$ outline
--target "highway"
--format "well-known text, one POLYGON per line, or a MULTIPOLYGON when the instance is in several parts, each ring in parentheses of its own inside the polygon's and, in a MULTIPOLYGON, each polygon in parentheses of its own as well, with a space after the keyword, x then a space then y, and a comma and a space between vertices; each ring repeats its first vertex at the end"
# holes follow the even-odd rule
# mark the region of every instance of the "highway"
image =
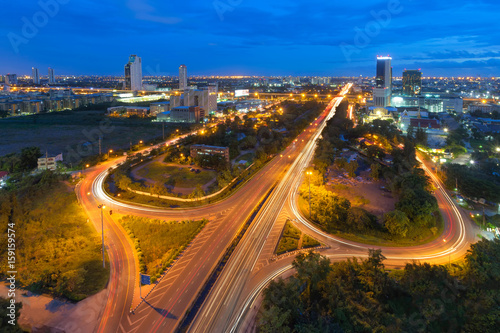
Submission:
POLYGON ((208 218, 209 222, 170 270, 166 274, 147 298, 133 313, 129 313, 134 300, 137 300, 138 286, 138 274, 132 245, 120 225, 114 219, 117 214, 111 215, 104 211, 104 229, 106 248, 111 268, 111 274, 108 290, 108 300, 102 313, 97 332, 173 332, 205 281, 231 242, 240 226, 250 215, 258 203, 284 174, 299 153, 299 148, 307 143, 312 132, 306 130, 292 145, 272 160, 234 194, 218 203, 191 209, 163 209, 123 203, 110 198, 103 190, 103 182, 109 170, 125 160, 120 158, 86 170, 86 177, 77 188, 77 195, 96 228, 100 232, 100 212, 98 208, 99 203, 119 214, 130 214, 166 220, 182 220, 208 218))
MULTIPOLYGON (((245 315, 252 306, 255 299, 271 279, 291 274, 293 255, 271 263, 260 269, 255 269, 255 265, 270 233, 281 212, 295 220, 301 229, 331 247, 321 253, 334 261, 343 260, 350 257, 367 257, 368 248, 380 248, 387 259, 385 263, 389 267, 401 267, 414 260, 442 264, 463 256, 471 244, 477 241, 476 234, 480 231, 454 203, 440 181, 431 171, 425 163, 420 160, 422 167, 438 189, 435 194, 445 225, 442 235, 430 243, 411 247, 384 247, 362 244, 341 239, 327 234, 317 228, 302 215, 297 206, 298 188, 302 181, 304 170, 309 164, 314 153, 316 135, 312 140, 307 144, 287 174, 281 181, 278 189, 263 210, 257 221, 248 232, 208 297, 190 329, 190 332, 233 332, 244 329, 239 325, 245 321, 245 315)), ((318 126, 317 135, 321 133, 322 126, 318 126)))
MULTIPOLYGON (((166 274, 147 298, 134 312, 129 313, 133 300, 137 300, 138 274, 132 246, 121 226, 105 211, 104 227, 106 247, 111 269, 107 303, 101 314, 97 332, 174 332, 179 322, 241 226, 256 206, 275 184, 279 182, 240 242, 198 313, 189 332, 221 332, 238 331, 254 301, 264 286, 273 278, 291 274, 292 256, 275 261, 269 261, 269 251, 263 250, 275 246, 275 238, 269 236, 281 226, 276 222, 288 217, 294 219, 299 228, 331 247, 321 253, 335 260, 342 260, 351 256, 366 257, 368 248, 376 247, 344 240, 323 233, 302 216, 297 207, 297 190, 302 180, 304 168, 308 166, 313 156, 317 139, 329 118, 333 116, 343 97, 335 97, 322 115, 313 123, 284 151, 270 162, 250 180, 231 196, 217 203, 192 209, 161 209, 119 202, 107 196, 102 189, 107 170, 122 162, 121 158, 87 170, 87 177, 77 186, 77 194, 96 228, 100 231, 100 213, 97 206, 102 203, 121 214, 130 214, 166 220, 182 220, 207 218, 211 221, 194 240, 176 263, 166 274)), ((468 221, 461 210, 457 208, 441 184, 424 163, 423 167, 437 185, 436 195, 445 223, 443 235, 431 243, 407 248, 382 247, 388 266, 401 266, 413 259, 442 263, 463 255, 477 234, 477 230, 468 221)), ((343 88, 341 96, 349 91, 349 85, 343 88)))
POLYGON ((244 287, 253 270, 270 232, 285 204, 291 192, 295 190, 294 186, 303 173, 304 167, 308 165, 313 155, 317 140, 321 134, 328 120, 335 114, 336 108, 342 101, 344 97, 337 97, 332 102, 329 113, 320 123, 311 125, 308 130, 314 130, 313 134, 304 133, 296 140, 302 142, 302 135, 308 136, 301 151, 257 217, 236 249, 198 314, 190 328, 189 332, 223 332, 229 325, 244 287))

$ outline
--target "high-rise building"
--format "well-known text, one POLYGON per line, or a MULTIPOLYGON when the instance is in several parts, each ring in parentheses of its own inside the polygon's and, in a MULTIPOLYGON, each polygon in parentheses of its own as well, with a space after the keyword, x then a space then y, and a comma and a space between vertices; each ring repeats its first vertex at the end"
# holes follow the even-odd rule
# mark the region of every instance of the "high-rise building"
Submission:
POLYGON ((403 73, 403 95, 406 96, 412 96, 419 95, 421 94, 422 80, 422 73, 418 70, 405 70, 403 73))
POLYGON ((142 90, 142 59, 136 55, 132 55, 129 58, 129 62, 125 66, 125 89, 129 90, 136 91, 142 90))
POLYGON ((9 86, 18 83, 17 74, 6 74, 5 79, 5 84, 9 86))
POLYGON ((377 60, 376 74, 375 83, 375 87, 373 92, 373 96, 374 106, 385 107, 391 105, 392 85, 392 71, 391 62, 392 58, 388 56, 384 57, 378 55, 377 60))
POLYGON ((48 70, 48 81, 49 85, 54 84, 56 83, 54 71, 54 69, 49 67, 48 70))
POLYGON ((181 65, 179 68, 179 89, 181 90, 185 90, 188 88, 187 81, 187 69, 186 65, 181 65))
POLYGON ((39 71, 37 68, 32 67, 32 78, 33 84, 37 85, 40 84, 39 71))

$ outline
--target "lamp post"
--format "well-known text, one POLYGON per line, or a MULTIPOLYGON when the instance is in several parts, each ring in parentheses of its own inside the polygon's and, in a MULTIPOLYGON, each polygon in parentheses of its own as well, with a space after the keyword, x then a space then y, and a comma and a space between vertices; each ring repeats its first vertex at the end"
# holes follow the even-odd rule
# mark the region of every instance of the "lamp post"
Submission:
POLYGON ((103 210, 105 207, 105 205, 101 204, 102 205, 98 205, 99 210, 100 208, 101 214, 101 219, 102 237, 102 250, 103 264, 103 268, 105 268, 105 264, 104 249, 104 238, 103 221, 103 210))
POLYGON ((306 173, 308 177, 309 193, 309 216, 311 220, 312 211, 311 210, 311 185, 310 178, 312 174, 312 172, 311 171, 307 171, 306 173))

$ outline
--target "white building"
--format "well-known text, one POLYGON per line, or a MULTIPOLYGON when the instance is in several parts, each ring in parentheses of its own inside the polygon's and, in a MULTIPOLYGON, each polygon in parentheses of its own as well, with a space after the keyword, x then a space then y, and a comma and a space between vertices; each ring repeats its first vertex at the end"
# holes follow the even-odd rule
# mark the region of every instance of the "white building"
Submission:
POLYGON ((48 70, 48 81, 49 85, 54 84, 56 84, 55 76, 54 71, 54 69, 49 67, 48 70))
POLYGON ((39 71, 37 68, 32 67, 32 76, 33 84, 38 85, 40 84, 39 71))
POLYGON ((129 62, 125 66, 125 89, 128 90, 137 91, 142 90, 142 59, 136 55, 132 55, 129 58, 129 62))
POLYGON ((57 161, 63 161, 63 157, 62 153, 52 157, 47 156, 42 158, 38 158, 38 170, 56 170, 57 165, 57 161))
POLYGON ((181 65, 179 68, 179 90, 185 90, 188 88, 187 81, 187 69, 186 65, 181 65))
POLYGON ((419 106, 428 110, 429 112, 434 113, 448 112, 449 113, 463 113, 463 99, 458 96, 450 94, 434 93, 426 93, 425 95, 419 96, 410 97, 404 96, 394 96, 392 99, 392 105, 396 107, 417 107, 419 106))

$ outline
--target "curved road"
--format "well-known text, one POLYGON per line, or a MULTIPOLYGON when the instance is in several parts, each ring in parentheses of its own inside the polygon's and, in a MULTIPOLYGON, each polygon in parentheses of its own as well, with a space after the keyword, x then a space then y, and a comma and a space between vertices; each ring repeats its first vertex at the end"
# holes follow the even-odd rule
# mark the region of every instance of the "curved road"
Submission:
MULTIPOLYGON (((322 252, 333 259, 339 260, 354 256, 366 256, 366 249, 374 247, 343 240, 325 234, 309 223, 299 212, 296 206, 296 194, 305 168, 313 156, 316 141, 326 123, 325 119, 333 116, 336 107, 342 101, 342 97, 333 99, 330 107, 279 156, 274 159, 231 196, 220 202, 198 208, 169 210, 121 203, 110 198, 102 191, 102 183, 109 168, 121 162, 122 158, 88 170, 86 179, 77 187, 77 194, 96 227, 100 231, 100 213, 97 206, 102 203, 121 214, 130 214, 168 220, 180 220, 209 218, 210 222, 195 239, 172 268, 167 272, 147 298, 130 314, 131 305, 137 303, 138 296, 133 294, 138 286, 136 266, 132 245, 121 227, 105 211, 104 230, 111 271, 108 300, 102 314, 97 332, 173 332, 200 289, 242 224, 250 215, 257 204, 280 179, 278 184, 236 249, 198 314, 189 330, 195 332, 212 332, 235 331, 258 293, 271 278, 290 273, 292 257, 268 263, 265 267, 255 267, 258 260, 269 259, 263 249, 276 222, 283 214, 296 220, 302 229, 332 248, 322 252)), ((412 259, 440 262, 447 262, 453 256, 462 255, 474 239, 475 230, 463 217, 441 185, 436 194, 445 222, 445 228, 442 238, 427 244, 408 248, 381 247, 389 265, 401 265, 412 259)), ((350 86, 346 86, 342 93, 346 93, 350 86)), ((431 174, 434 181, 439 181, 431 174)))
MULTIPOLYGON (((98 231, 101 227, 99 204, 105 204, 104 217, 104 226, 105 242, 111 268, 111 274, 108 286, 108 298, 96 332, 173 332, 208 276, 224 253, 243 223, 251 214, 256 206, 282 176, 299 154, 302 147, 308 143, 313 130, 305 130, 296 141, 271 161, 237 191, 226 199, 210 205, 192 209, 162 209, 122 203, 107 196, 103 191, 103 182, 109 169, 124 161, 126 158, 120 158, 86 170, 86 177, 79 185, 76 190, 82 204, 98 231), (117 214, 109 216, 108 208, 119 214, 130 214, 168 220, 182 220, 208 218, 209 222, 175 264, 164 276, 146 299, 131 313, 132 304, 138 303, 138 273, 133 248, 120 224, 113 220, 117 214)), ((314 128, 327 113, 326 111, 310 126, 314 128)))

